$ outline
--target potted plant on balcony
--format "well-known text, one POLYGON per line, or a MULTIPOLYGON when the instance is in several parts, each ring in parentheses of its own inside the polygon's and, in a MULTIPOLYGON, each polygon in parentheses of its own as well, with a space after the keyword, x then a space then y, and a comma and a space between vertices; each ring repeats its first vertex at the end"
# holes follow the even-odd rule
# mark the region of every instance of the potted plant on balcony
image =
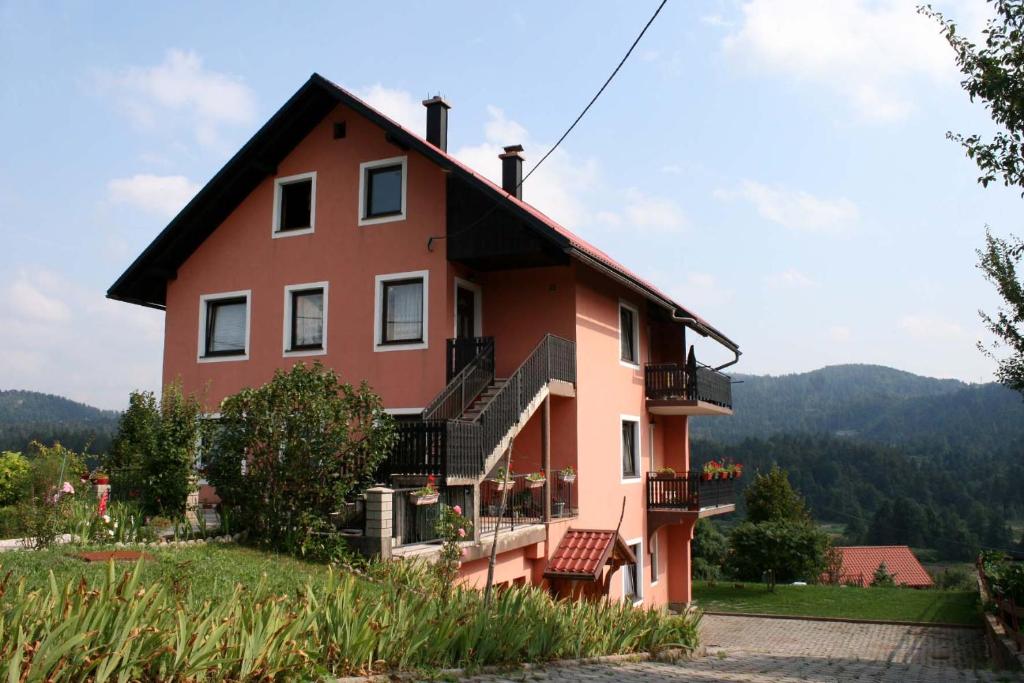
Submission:
POLYGON ((527 475, 526 478, 527 487, 531 489, 542 488, 546 482, 547 478, 543 471, 539 471, 537 472, 533 472, 527 475))
POLYGON ((415 506, 419 506, 432 505, 437 503, 439 499, 439 492, 435 485, 436 479, 434 475, 429 475, 427 482, 422 488, 412 491, 409 495, 412 502, 415 506))
POLYGON ((514 483, 514 473, 510 471, 506 471, 506 468, 502 467, 496 471, 495 476, 490 480, 495 484, 496 490, 500 492, 513 487, 514 483))
POLYGON ((733 479, 737 479, 741 477, 743 470, 743 465, 740 463, 733 463, 733 479))
POLYGON ((717 462, 712 460, 705 463, 702 467, 701 476, 702 480, 707 481, 717 478, 717 475, 721 468, 721 465, 717 462))
POLYGON ((577 476, 572 466, 567 466, 560 470, 558 477, 561 481, 566 483, 570 483, 574 482, 577 476))
POLYGON ((669 467, 661 467, 656 470, 655 474, 655 478, 660 479, 672 479, 676 477, 676 472, 673 468, 669 467))

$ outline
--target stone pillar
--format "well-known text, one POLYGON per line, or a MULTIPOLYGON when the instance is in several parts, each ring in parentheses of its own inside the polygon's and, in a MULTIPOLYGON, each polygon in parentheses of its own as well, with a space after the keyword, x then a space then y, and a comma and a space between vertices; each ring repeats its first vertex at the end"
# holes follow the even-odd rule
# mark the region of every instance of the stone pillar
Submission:
POLYGON ((388 559, 391 554, 391 548, 393 533, 393 489, 385 487, 376 487, 366 490, 366 535, 368 543, 369 554, 378 556, 382 559, 388 559))

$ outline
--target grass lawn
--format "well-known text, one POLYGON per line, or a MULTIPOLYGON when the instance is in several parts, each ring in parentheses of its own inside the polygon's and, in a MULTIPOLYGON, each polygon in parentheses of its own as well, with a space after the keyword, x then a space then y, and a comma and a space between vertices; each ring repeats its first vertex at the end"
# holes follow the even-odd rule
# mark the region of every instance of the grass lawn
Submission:
POLYGON ((917 590, 901 588, 862 588, 812 585, 808 586, 777 585, 775 592, 770 594, 762 584, 735 584, 731 582, 717 582, 716 586, 705 582, 694 582, 693 596, 698 605, 708 611, 829 617, 874 620, 909 621, 977 625, 981 623, 977 592, 959 591, 917 590))
MULTIPOLYGON (((232 544, 211 544, 163 549, 145 548, 155 559, 143 562, 143 575, 146 582, 159 582, 174 586, 181 592, 190 591, 194 597, 216 599, 230 594, 236 584, 254 587, 261 579, 265 580, 267 588, 278 594, 293 593, 311 579, 315 581, 325 576, 328 568, 324 565, 305 562, 283 555, 265 552, 232 544)), ((44 587, 48 580, 48 573, 52 570, 59 585, 64 585, 67 580, 84 578, 91 583, 98 581, 107 570, 107 562, 89 563, 74 557, 82 548, 60 546, 53 549, 38 551, 10 551, 0 553, 0 577, 10 572, 12 585, 24 576, 28 588, 44 587)), ((135 562, 119 562, 115 566, 119 573, 133 568, 135 562)))

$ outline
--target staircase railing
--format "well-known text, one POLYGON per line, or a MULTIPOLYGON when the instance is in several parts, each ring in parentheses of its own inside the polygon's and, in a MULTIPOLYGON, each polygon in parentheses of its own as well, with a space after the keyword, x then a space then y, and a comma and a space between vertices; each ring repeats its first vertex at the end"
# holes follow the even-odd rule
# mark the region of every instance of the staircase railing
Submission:
POLYGON ((447 426, 448 458, 447 467, 448 475, 475 476, 482 474, 488 457, 517 422, 528 405, 549 381, 558 380, 575 383, 576 379, 575 342, 547 334, 533 351, 485 406, 474 421, 448 421, 447 426))
MULTIPOLYGON (((469 340, 478 353, 452 378, 449 374, 450 379, 445 388, 424 408, 423 420, 448 420, 458 418, 485 388, 494 381, 494 337, 483 337, 469 340)), ((458 340, 449 340, 448 365, 449 373, 455 358, 459 355, 458 340)))

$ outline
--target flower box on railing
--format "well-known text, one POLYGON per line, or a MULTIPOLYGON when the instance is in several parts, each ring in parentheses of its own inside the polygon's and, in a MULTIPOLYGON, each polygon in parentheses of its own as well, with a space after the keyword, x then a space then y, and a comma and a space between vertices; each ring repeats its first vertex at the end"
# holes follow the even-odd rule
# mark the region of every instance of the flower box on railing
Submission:
POLYGON ((432 493, 427 493, 413 492, 409 494, 409 496, 414 506, 420 506, 433 505, 437 503, 439 499, 439 492, 436 491, 432 493))

